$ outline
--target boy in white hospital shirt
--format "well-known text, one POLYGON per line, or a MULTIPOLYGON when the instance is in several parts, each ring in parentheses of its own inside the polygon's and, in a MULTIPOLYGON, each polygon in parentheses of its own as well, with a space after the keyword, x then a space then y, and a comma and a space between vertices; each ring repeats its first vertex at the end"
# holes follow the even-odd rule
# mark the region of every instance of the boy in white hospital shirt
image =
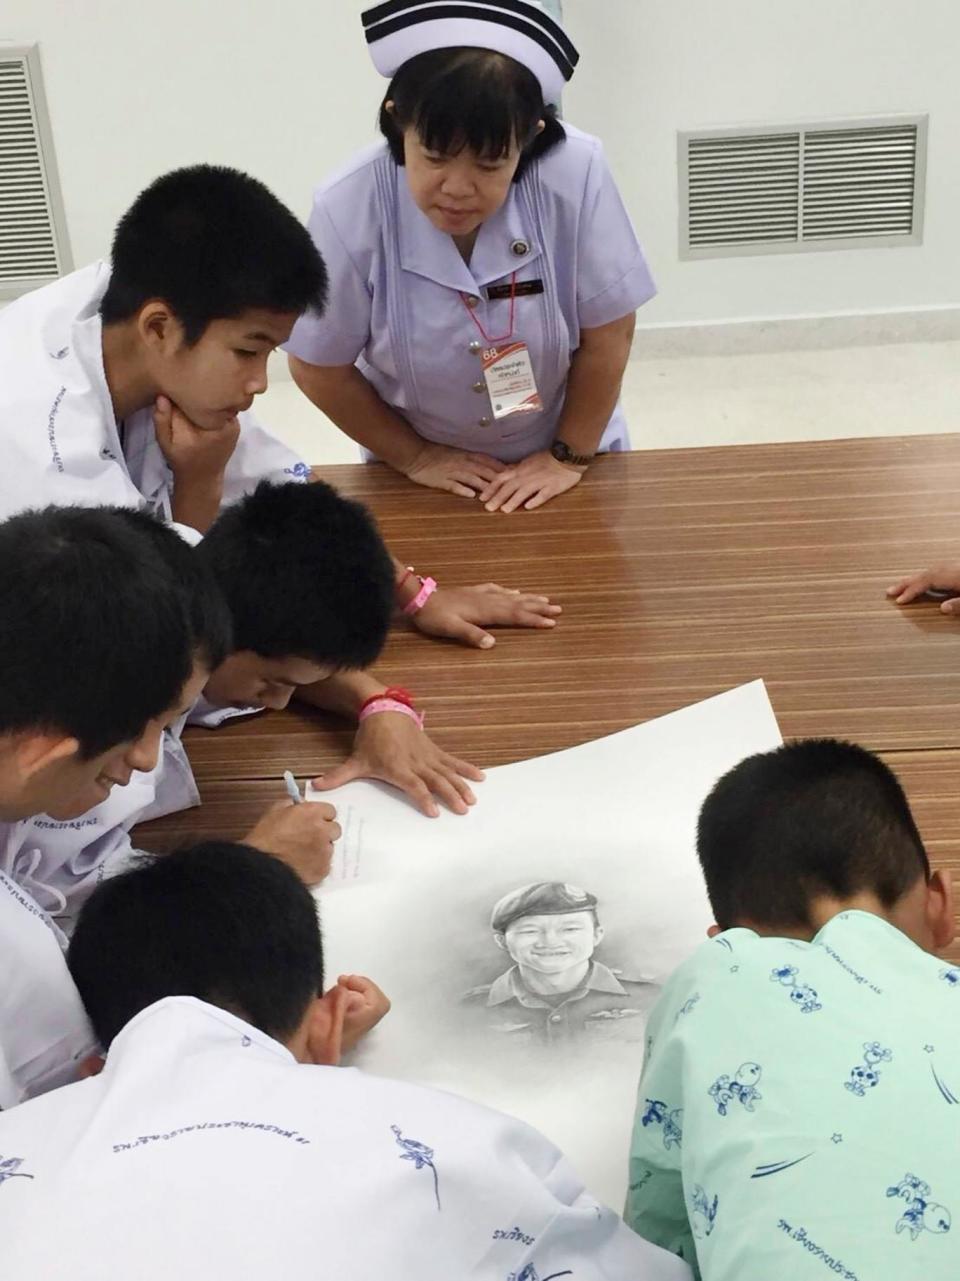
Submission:
MULTIPOLYGON (((263 481, 256 491, 228 507, 190 556, 203 562, 232 614, 233 645, 207 682, 200 708, 204 724, 246 708, 283 708, 292 697, 358 722, 349 758, 316 783, 321 789, 336 786, 352 777, 373 777, 401 788, 429 815, 438 812, 438 800, 462 814, 475 799, 467 781, 482 778, 480 770, 440 749, 423 730, 418 713, 368 670, 386 641, 392 612, 393 572, 389 555, 370 512, 322 483, 273 485, 263 481)), ((97 881, 130 856, 132 827, 143 820, 198 804, 200 798, 180 737, 185 719, 195 720, 196 709, 165 732, 161 763, 151 772, 134 774, 129 783, 79 819, 59 823, 42 814, 0 830, 0 870, 22 881, 17 869, 29 864, 34 896, 57 913, 64 931, 97 881)), ((332 807, 322 809, 332 822, 332 807)))
MULTIPOLYGON (((60 822, 76 844, 63 855, 71 876, 84 876, 82 832, 85 814, 135 771, 153 767, 164 725, 184 714, 229 646, 229 618, 215 586, 199 559, 174 532, 147 515, 124 509, 53 508, 17 516, 0 525, 0 843, 2 849, 34 814, 51 827, 60 822)), ((28 1096, 71 1079, 94 1041, 63 959, 64 937, 53 917, 65 899, 42 872, 36 850, 20 847, 0 871, 0 1107, 8 1108, 28 1096)), ((250 837, 260 846, 285 857, 317 881, 326 873, 336 828, 324 817, 304 814, 315 807, 288 805, 263 819, 250 837)))
MULTIPOLYGON (((110 263, 96 262, 11 303, 0 314, 0 519, 28 507, 51 503, 118 504, 142 507, 205 533, 221 506, 250 491, 261 480, 307 480, 308 464, 263 429, 249 412, 253 399, 267 388, 267 357, 287 338, 301 313, 322 311, 326 297, 326 269, 305 228, 259 181, 229 168, 200 165, 166 174, 141 193, 116 227, 110 263)), ((415 609, 421 583, 397 562, 397 599, 421 631, 484 647, 494 644, 484 625, 552 627, 559 609, 543 597, 484 587, 441 588, 415 609)))
POLYGON ((70 966, 108 1057, 102 1074, 33 1101, 0 1119, 0 1151, 15 1175, 0 1186, 0 1227, 5 1275, 39 1281, 63 1277, 68 1242, 71 1281, 111 1278, 243 1280, 298 1277, 520 1280, 571 1277, 581 1281, 683 1281, 686 1265, 645 1242, 587 1194, 556 1148, 524 1124, 448 1094, 336 1067, 341 1047, 383 1016, 387 1001, 369 980, 343 976, 324 997, 321 941, 314 901, 289 869, 242 846, 208 842, 105 881, 84 907, 70 948, 70 966))

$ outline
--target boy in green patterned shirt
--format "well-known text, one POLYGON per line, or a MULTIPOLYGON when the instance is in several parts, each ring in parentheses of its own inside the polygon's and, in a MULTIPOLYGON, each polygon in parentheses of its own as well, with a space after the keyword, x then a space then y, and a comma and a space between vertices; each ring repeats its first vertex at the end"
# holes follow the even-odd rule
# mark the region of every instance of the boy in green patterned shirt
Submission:
POLYGON ((669 979, 650 1021, 631 1152, 626 1219, 639 1233, 688 1259, 705 1281, 822 1281, 831 1276, 856 1281, 960 1278, 960 971, 934 955, 955 936, 949 875, 931 869, 902 788, 887 766, 861 748, 829 740, 798 742, 746 760, 720 780, 702 808, 697 847, 717 925, 706 943, 669 979))

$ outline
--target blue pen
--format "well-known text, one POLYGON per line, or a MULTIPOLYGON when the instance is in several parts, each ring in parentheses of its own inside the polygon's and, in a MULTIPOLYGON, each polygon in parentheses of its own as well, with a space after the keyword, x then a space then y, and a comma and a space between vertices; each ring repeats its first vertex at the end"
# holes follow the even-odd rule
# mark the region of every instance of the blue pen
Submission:
POLYGON ((299 804, 304 802, 295 779, 291 771, 287 770, 283 773, 283 778, 289 797, 293 802, 299 804))

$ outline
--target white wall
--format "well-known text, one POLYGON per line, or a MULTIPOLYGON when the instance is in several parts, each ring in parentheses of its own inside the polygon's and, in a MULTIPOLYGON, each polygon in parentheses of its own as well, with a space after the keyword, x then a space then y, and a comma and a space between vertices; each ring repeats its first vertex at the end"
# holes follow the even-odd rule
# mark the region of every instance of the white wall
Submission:
MULTIPOLYGON (((960 222, 960 81, 950 63, 960 42, 960 7, 952 0, 804 0, 564 0, 567 24, 584 57, 563 104, 572 121, 601 135, 655 269, 662 294, 642 314, 644 324, 944 305, 960 301, 960 259, 953 239, 960 222), (680 263, 677 254, 676 130, 697 126, 920 110, 931 111, 926 243, 916 248, 774 256, 680 263)), ((165 0, 157 6, 130 0, 1 0, 0 39, 39 43, 73 250, 78 265, 106 252, 113 224, 138 191, 154 176, 172 167, 201 160, 232 164, 258 175, 298 213, 307 213, 312 184, 373 136, 381 83, 368 62, 359 22, 360 0, 165 0)))
POLYGON ((960 82, 954 60, 960 41, 960 6, 953 0, 650 0, 564 0, 565 21, 583 56, 564 103, 566 113, 582 127, 602 135, 628 204, 654 265, 661 295, 640 314, 644 323, 932 307, 960 302, 960 82), (930 111, 926 226, 923 246, 679 262, 677 250, 676 133, 678 129, 920 111, 930 111))

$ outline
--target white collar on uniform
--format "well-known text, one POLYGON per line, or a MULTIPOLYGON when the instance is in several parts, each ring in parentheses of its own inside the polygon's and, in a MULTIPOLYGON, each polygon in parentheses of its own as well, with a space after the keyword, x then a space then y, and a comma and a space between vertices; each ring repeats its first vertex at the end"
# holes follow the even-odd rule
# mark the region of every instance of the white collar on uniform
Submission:
POLYGON ((469 268, 464 261, 451 236, 437 229, 415 203, 409 189, 405 168, 397 166, 397 194, 400 261, 403 269, 424 277, 448 288, 471 293, 493 281, 501 280, 515 271, 519 273, 541 254, 541 247, 523 218, 514 183, 502 207, 481 226, 469 268))
POLYGON ((142 1044, 157 1042, 168 1047, 175 1039, 188 1041, 191 1052, 203 1045, 239 1046, 245 1050, 254 1049, 293 1064, 298 1062, 288 1048, 245 1021, 216 1006, 191 996, 170 996, 157 1001, 134 1016, 114 1039, 107 1056, 104 1074, 109 1074, 131 1053, 136 1054, 142 1044))

